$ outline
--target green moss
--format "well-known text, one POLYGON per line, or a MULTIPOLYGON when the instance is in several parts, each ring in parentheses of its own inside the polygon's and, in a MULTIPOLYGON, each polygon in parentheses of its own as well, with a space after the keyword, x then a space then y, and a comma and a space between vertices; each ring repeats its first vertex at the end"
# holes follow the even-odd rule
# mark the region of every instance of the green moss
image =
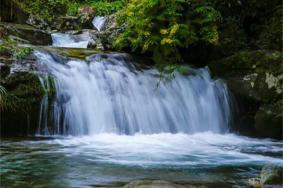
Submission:
POLYGON ((29 55, 33 52, 33 49, 26 47, 20 47, 17 42, 13 40, 8 37, 6 37, 1 41, 0 46, 0 55, 6 55, 11 56, 15 59, 20 60, 18 59, 23 59, 29 55))
MULTIPOLYGON (((3 97, 3 102, 1 106, 2 109, 17 110, 24 111, 28 111, 28 110, 32 105, 37 104, 41 101, 42 98, 46 93, 42 87, 39 81, 39 79, 37 75, 32 73, 17 73, 14 75, 12 75, 8 77, 2 82, 3 86, 7 89, 7 93, 8 94, 3 97)), ((54 84, 51 84, 50 90, 47 94, 50 96, 54 96, 55 90, 54 84)), ((52 82, 52 78, 47 78, 52 82)))
POLYGON ((18 0, 14 0, 18 6, 20 6, 23 11, 24 9, 24 11, 35 15, 48 21, 52 21, 55 18, 61 15, 63 16, 67 14, 68 13, 74 14, 78 11, 78 6, 76 2, 71 0, 24 0, 26 1, 18 0))

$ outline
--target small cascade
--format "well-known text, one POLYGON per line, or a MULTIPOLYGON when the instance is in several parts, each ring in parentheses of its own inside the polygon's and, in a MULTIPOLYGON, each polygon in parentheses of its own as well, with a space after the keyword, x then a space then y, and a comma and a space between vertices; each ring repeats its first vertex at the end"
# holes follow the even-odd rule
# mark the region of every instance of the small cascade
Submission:
POLYGON ((155 69, 143 70, 136 69, 126 54, 118 54, 116 53, 92 55, 85 60, 72 59, 64 62, 59 58, 53 55, 42 52, 35 52, 39 63, 48 70, 51 75, 56 79, 55 87, 57 92, 55 101, 53 105, 53 130, 49 130, 46 134, 81 135, 90 135, 104 133, 111 133, 128 135, 132 135, 137 133, 144 134, 171 133, 184 133, 188 134, 209 131, 217 133, 224 133, 228 131, 231 118, 229 96, 226 86, 221 80, 215 80, 211 79, 208 68, 196 69, 190 68, 190 75, 184 76, 176 73, 174 79, 160 82, 159 72, 155 69))
POLYGON ((74 35, 66 33, 55 33, 51 34, 52 39, 53 43, 52 45, 56 47, 76 48, 87 48, 89 43, 91 39, 90 34, 87 32, 83 32, 82 34, 78 34, 74 35))
POLYGON ((50 133, 48 129, 48 113, 49 115, 48 109, 49 101, 48 94, 50 90, 50 84, 48 79, 48 75, 44 74, 46 75, 39 75, 39 80, 43 89, 45 93, 45 94, 42 99, 41 102, 39 116, 39 126, 36 134, 39 135, 50 135, 50 133))
POLYGON ((106 18, 107 17, 101 16, 95 16, 93 19, 92 23, 95 28, 99 31, 103 31, 102 30, 105 24, 106 18))

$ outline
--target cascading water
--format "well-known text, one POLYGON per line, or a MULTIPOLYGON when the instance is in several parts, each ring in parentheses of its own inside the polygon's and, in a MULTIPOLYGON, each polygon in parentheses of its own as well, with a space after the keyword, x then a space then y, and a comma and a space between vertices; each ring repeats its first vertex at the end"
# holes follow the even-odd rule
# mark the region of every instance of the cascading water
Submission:
POLYGON ((91 38, 88 32, 83 32, 82 34, 72 35, 73 34, 63 33, 52 33, 51 35, 53 43, 53 46, 58 47, 76 48, 87 48, 88 45, 91 38))
POLYGON ((101 31, 103 29, 106 19, 106 17, 102 16, 95 16, 92 21, 93 26, 99 31, 101 31))
POLYGON ((55 129, 51 131, 55 134, 74 135, 95 134, 104 133, 131 134, 140 133, 144 134, 165 133, 192 133, 208 131, 219 133, 227 132, 230 119, 230 111, 229 96, 225 85, 219 80, 212 80, 207 69, 201 69, 197 70, 190 68, 191 75, 185 77, 177 73, 173 80, 159 82, 158 71, 154 70, 149 70, 137 71, 128 59, 125 54, 114 54, 94 55, 87 58, 87 61, 77 60, 69 60, 64 63, 60 62, 60 59, 46 53, 36 52, 39 62, 45 66, 56 79, 56 86, 57 94, 54 106, 55 129))
MULTIPOLYGON (((196 69, 190 68, 190 74, 186 76, 178 74, 171 80, 160 80, 158 71, 154 69, 138 69, 125 54, 112 53, 89 56, 86 60, 70 59, 45 52, 36 51, 35 53, 41 68, 40 81, 47 94, 50 88, 48 75, 54 76, 57 93, 53 102, 46 95, 43 99, 40 108, 39 126, 36 141, 30 139, 23 141, 14 140, 2 141, 0 161, 1 179, 17 187, 31 187, 33 183, 29 181, 25 184, 23 180, 36 179, 37 186, 50 187, 95 187, 108 186, 115 187, 119 184, 139 179, 159 179, 185 183, 200 183, 209 187, 247 187, 246 183, 248 178, 257 176, 264 164, 271 163, 283 166, 282 154, 283 150, 283 142, 265 139, 255 139, 228 133, 231 117, 229 95, 225 84, 220 80, 214 80, 210 78, 208 68, 196 69), (53 123, 50 123, 50 112, 53 112, 53 123), (49 137, 43 139, 42 134, 49 137)), ((54 39, 63 46, 67 46, 70 41, 59 35, 54 39)), ((78 43, 73 45, 77 47, 78 43)))

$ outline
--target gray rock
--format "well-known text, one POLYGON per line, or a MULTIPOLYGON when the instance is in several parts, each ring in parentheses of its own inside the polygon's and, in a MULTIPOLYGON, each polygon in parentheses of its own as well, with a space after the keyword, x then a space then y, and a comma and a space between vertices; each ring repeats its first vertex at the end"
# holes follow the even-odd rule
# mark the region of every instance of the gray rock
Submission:
POLYGON ((248 185, 251 187, 256 188, 262 188, 260 181, 260 178, 250 178, 248 181, 248 185))
POLYGON ((272 186, 273 187, 277 185, 283 187, 283 167, 278 166, 274 165, 267 165, 263 167, 260 176, 260 182, 264 187, 268 187, 272 186))
POLYGON ((51 35, 48 33, 44 31, 40 30, 28 25, 22 24, 3 23, 0 22, 0 30, 5 30, 5 34, 8 35, 15 36, 23 40, 30 42, 31 44, 40 45, 50 45, 52 42, 51 35))
POLYGON ((26 22, 27 24, 32 26, 38 29, 49 31, 51 31, 50 24, 49 24, 44 20, 39 18, 32 14, 30 14, 26 22))
POLYGON ((240 133, 252 136, 269 137, 278 139, 282 139, 282 104, 280 108, 274 108, 271 106, 281 100, 282 96, 282 84, 283 80, 282 63, 283 57, 281 52, 277 51, 258 50, 256 51, 245 51, 237 53, 227 58, 209 63, 209 67, 213 75, 221 78, 225 80, 229 88, 232 92, 236 100, 238 109, 238 113, 235 119, 236 121, 233 127, 233 129, 240 132, 240 133))

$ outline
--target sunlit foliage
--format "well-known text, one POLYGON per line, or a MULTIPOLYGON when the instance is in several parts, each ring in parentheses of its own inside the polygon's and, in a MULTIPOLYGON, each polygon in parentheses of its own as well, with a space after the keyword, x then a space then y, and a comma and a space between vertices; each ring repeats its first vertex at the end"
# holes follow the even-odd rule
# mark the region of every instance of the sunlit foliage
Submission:
POLYGON ((128 3, 126 8, 121 13, 120 18, 120 23, 126 23, 127 25, 126 29, 118 38, 115 43, 118 48, 124 48, 130 46, 133 51, 138 51, 152 54, 153 60, 160 64, 177 63, 183 60, 182 59, 179 49, 188 47, 190 45, 201 41, 214 44, 217 44, 218 38, 217 23, 220 17, 217 11, 211 6, 205 3, 200 3, 192 1, 180 0, 133 0, 128 3))

